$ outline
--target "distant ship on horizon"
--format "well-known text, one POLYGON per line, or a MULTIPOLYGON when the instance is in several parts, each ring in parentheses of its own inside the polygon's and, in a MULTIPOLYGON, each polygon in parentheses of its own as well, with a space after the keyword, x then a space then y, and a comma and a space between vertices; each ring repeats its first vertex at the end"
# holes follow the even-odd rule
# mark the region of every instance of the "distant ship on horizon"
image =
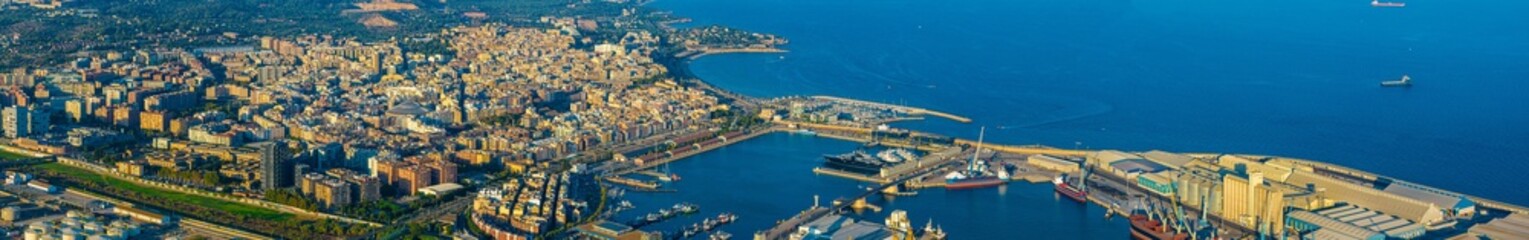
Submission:
POLYGON ((1406 5, 1406 3, 1398 2, 1382 2, 1378 0, 1372 0, 1371 5, 1373 7, 1394 7, 1398 8, 1407 6, 1406 5))

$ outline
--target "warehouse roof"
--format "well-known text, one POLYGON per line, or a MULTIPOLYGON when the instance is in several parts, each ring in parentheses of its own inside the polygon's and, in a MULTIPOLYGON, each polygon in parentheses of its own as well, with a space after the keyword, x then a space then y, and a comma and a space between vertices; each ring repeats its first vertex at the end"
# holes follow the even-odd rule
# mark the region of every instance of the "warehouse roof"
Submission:
MULTIPOLYGON (((1331 231, 1338 234, 1350 237, 1344 239, 1369 239, 1377 236, 1381 236, 1381 233, 1369 230, 1364 228, 1306 211, 1292 211, 1287 216, 1291 218, 1312 224, 1321 228, 1317 231, 1326 230, 1331 231)), ((1320 239, 1328 239, 1326 238, 1317 238, 1320 239)))
POLYGON ((1396 182, 1385 187, 1383 191, 1409 198, 1430 203, 1442 208, 1448 208, 1457 209, 1461 208, 1474 207, 1474 203, 1462 196, 1458 194, 1453 193, 1403 182, 1396 182))

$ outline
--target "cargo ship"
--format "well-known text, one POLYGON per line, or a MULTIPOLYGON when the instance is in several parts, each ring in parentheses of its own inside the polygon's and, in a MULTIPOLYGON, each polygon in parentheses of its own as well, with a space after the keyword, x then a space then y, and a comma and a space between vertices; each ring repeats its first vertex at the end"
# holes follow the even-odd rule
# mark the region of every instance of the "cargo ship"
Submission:
POLYGON ((1386 87, 1409 87, 1413 84, 1411 84, 1410 76, 1404 75, 1398 80, 1381 82, 1381 86, 1386 87))
POLYGON ((977 159, 981 152, 982 140, 985 133, 985 128, 983 128, 981 133, 979 133, 979 139, 972 157, 969 161, 965 170, 951 173, 946 176, 946 183, 945 188, 953 190, 991 187, 1006 184, 1009 177, 1005 171, 1000 169, 996 175, 987 173, 986 166, 987 164, 983 161, 978 161, 977 159))
POLYGON ((1158 220, 1155 220, 1143 213, 1134 213, 1129 217, 1130 223, 1130 230, 1131 238, 1137 240, 1181 240, 1190 239, 1189 235, 1185 233, 1181 233, 1172 231, 1169 226, 1158 220))
POLYGON ((885 163, 868 154, 862 150, 857 150, 853 152, 836 155, 824 155, 826 161, 824 166, 833 169, 848 172, 870 175, 875 175, 880 174, 881 169, 885 166, 885 163))
POLYGON ((1086 192, 1079 188, 1073 186, 1065 181, 1065 175, 1057 177, 1053 182, 1056 192, 1064 196, 1066 196, 1078 202, 1087 202, 1086 192))
POLYGON ((1378 0, 1372 0, 1371 4, 1373 8, 1374 7, 1405 7, 1406 3, 1396 2, 1381 2, 1378 0))

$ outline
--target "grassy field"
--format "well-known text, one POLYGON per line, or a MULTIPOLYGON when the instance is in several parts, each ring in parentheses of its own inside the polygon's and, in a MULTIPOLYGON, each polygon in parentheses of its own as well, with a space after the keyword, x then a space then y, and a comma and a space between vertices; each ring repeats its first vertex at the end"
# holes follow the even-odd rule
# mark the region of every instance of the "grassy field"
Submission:
POLYGON ((27 159, 32 158, 31 156, 19 153, 4 150, 0 150, 0 160, 12 160, 27 159))
POLYGON ((259 207, 208 197, 160 189, 105 176, 83 169, 58 163, 47 163, 36 166, 44 170, 89 180, 109 187, 141 193, 152 196, 158 196, 174 202, 192 203, 206 207, 223 210, 232 213, 273 221, 281 221, 293 219, 296 215, 259 207))

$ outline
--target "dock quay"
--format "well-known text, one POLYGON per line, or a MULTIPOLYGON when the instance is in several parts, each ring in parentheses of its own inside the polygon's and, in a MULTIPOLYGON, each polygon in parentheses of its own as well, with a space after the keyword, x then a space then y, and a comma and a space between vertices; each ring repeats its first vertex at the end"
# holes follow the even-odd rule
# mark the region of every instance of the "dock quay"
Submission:
POLYGON ((740 134, 727 134, 705 141, 685 146, 680 150, 674 151, 670 151, 662 156, 655 159, 645 159, 639 164, 633 167, 613 172, 609 174, 617 176, 635 173, 665 164, 732 144, 745 141, 761 135, 782 131, 787 129, 779 127, 770 127, 749 131, 745 131, 740 134))
POLYGON ((969 123, 973 121, 968 118, 952 114, 921 108, 882 103, 836 97, 832 96, 820 96, 810 97, 816 99, 834 101, 846 104, 855 105, 860 105, 891 109, 895 111, 902 112, 912 115, 924 115, 944 118, 963 123, 969 123))
POLYGON ((755 233, 753 239, 758 240, 785 239, 786 236, 796 229, 796 227, 807 223, 819 218, 827 215, 833 211, 828 208, 813 206, 813 207, 803 211, 787 219, 779 221, 769 229, 761 231, 755 233))
POLYGON ((627 178, 618 175, 616 176, 608 176, 603 178, 608 182, 619 184, 640 189, 651 190, 659 188, 659 184, 651 182, 643 181, 635 179, 627 178))
MULTIPOLYGON (((868 175, 843 171, 834 169, 819 167, 813 169, 813 172, 819 174, 845 178, 868 183, 885 184, 892 182, 896 178, 902 177, 907 174, 921 170, 927 167, 941 165, 955 159, 953 156, 957 155, 961 153, 961 149, 953 147, 951 148, 945 148, 927 155, 923 156, 916 160, 905 161, 896 165, 882 168, 880 174, 876 175, 868 175)), ((821 134, 818 136, 826 136, 821 134)))
POLYGON ((672 177, 669 175, 650 170, 645 170, 641 171, 637 171, 636 173, 639 174, 653 177, 661 181, 667 182, 672 181, 673 181, 672 177))
MULTIPOLYGON (((911 146, 905 143, 894 140, 882 139, 873 139, 868 135, 876 130, 872 128, 822 124, 786 121, 777 121, 778 123, 802 129, 810 129, 817 132, 819 136, 849 141, 864 142, 876 142, 881 145, 908 148, 915 148, 924 151, 936 150, 934 146, 927 145, 911 146)), ((983 148, 1001 152, 1020 154, 1041 154, 1065 156, 1087 156, 1095 151, 1063 149, 1032 145, 1026 146, 1005 145, 990 143, 983 143, 983 148)), ((955 138, 954 145, 973 145, 977 143, 972 140, 955 138)))
MULTIPOLYGON (((1003 152, 1019 154, 1041 154, 1067 156, 1085 156, 1094 152, 1093 151, 1060 149, 1040 146, 1021 146, 1003 145, 988 143, 983 143, 983 148, 1003 152)), ((976 143, 974 141, 963 139, 955 139, 955 143, 958 145, 971 145, 976 143)))
MULTIPOLYGON (((1524 207, 1450 191, 1327 163, 1281 157, 1222 153, 1174 153, 1156 150, 1143 152, 1065 149, 1039 145, 1007 145, 982 142, 980 155, 998 154, 986 161, 988 168, 1007 171, 1009 180, 1043 184, 1063 173, 1073 176, 1082 170, 1084 179, 1073 186, 1083 186, 1087 194, 1086 202, 1103 206, 1115 214, 1130 214, 1132 208, 1146 208, 1160 215, 1178 215, 1173 221, 1207 221, 1218 236, 1238 238, 1264 233, 1255 229, 1260 223, 1209 213, 1199 208, 1216 208, 1220 202, 1249 200, 1253 197, 1227 199, 1211 192, 1222 188, 1222 182, 1248 184, 1237 194, 1278 194, 1286 199, 1283 203, 1268 199, 1249 204, 1314 203, 1299 210, 1310 216, 1314 211, 1343 204, 1357 205, 1376 214, 1387 214, 1396 220, 1384 228, 1387 237, 1410 238, 1427 233, 1451 234, 1447 228, 1498 220, 1484 220, 1474 214, 1529 214, 1524 207), (1235 170, 1239 175, 1216 174, 1235 170)), ((892 147, 928 149, 954 149, 963 156, 972 156, 977 141, 884 126, 879 124, 906 117, 913 110, 899 109, 892 105, 822 96, 808 98, 785 98, 760 116, 769 116, 776 126, 829 138, 892 147)), ((887 170, 909 164, 889 166, 882 164, 879 174, 868 168, 856 169, 865 174, 848 174, 830 169, 814 169, 815 173, 847 178, 863 182, 884 184, 856 197, 845 198, 823 211, 817 207, 780 222, 774 228, 756 233, 756 239, 778 239, 802 222, 810 222, 819 217, 847 211, 855 201, 894 187, 911 190, 945 186, 946 180, 942 175, 962 166, 954 161, 925 163, 913 169, 916 174, 887 170)), ((1515 236, 1511 233, 1494 232, 1511 227, 1482 225, 1471 228, 1473 236, 1515 236)), ((1267 215, 1271 219, 1284 219, 1284 213, 1254 212, 1239 215, 1267 215)), ((1381 225, 1361 225, 1375 229, 1381 225)))

